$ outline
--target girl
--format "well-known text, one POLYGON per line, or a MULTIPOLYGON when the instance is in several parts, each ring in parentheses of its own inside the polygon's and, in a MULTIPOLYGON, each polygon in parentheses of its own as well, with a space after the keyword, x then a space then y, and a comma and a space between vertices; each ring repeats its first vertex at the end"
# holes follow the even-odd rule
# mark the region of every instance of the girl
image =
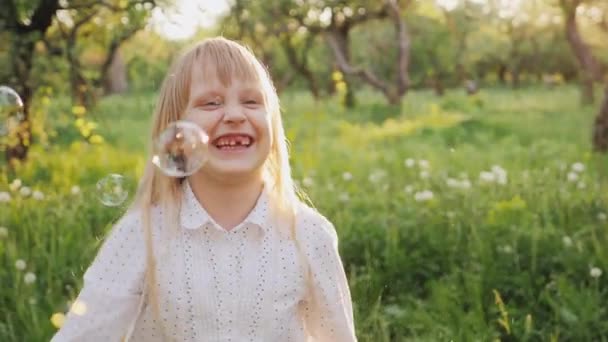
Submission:
POLYGON ((278 97, 266 70, 246 48, 222 37, 203 41, 185 53, 173 66, 161 89, 152 128, 152 138, 157 136, 172 122, 184 119, 198 124, 209 136, 209 157, 201 170, 186 178, 171 178, 164 175, 149 162, 133 205, 115 226, 84 276, 84 287, 68 313, 66 321, 52 341, 332 341, 356 341, 350 294, 337 246, 337 236, 333 225, 320 214, 298 200, 291 177, 286 140, 281 120, 278 97))

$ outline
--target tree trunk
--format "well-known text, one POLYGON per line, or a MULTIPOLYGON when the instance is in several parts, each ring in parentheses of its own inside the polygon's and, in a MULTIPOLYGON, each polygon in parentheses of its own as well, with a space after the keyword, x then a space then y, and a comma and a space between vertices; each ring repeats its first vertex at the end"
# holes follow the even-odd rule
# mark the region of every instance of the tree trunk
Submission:
POLYGON ((595 102, 594 89, 594 84, 593 80, 583 76, 584 77, 581 81, 581 104, 586 105, 590 105, 594 103, 595 102))
POLYGON ((594 123, 593 142, 593 146, 594 150, 604 153, 608 152, 608 81, 605 86, 604 92, 604 96, 603 101, 594 123))
POLYGON ((118 49, 113 55, 112 61, 104 77, 104 94, 122 94, 128 91, 127 71, 126 66, 122 57, 118 49))
POLYGON ((519 67, 515 67, 511 70, 512 76, 512 87, 515 89, 519 88, 521 83, 519 67))
POLYGON ((289 36, 285 36, 282 40, 282 47, 288 58, 290 65, 307 81, 308 87, 314 98, 317 99, 320 97, 320 93, 317 81, 313 73, 308 66, 306 55, 310 49, 314 36, 308 36, 307 39, 306 44, 303 48, 303 55, 301 59, 298 59, 296 48, 293 45, 289 36))
POLYGON ((75 41, 68 41, 67 52, 67 57, 69 65, 70 81, 70 87, 73 104, 86 107, 90 107, 92 104, 88 94, 89 88, 85 79, 81 72, 80 62, 75 49, 75 41))
POLYGON ((32 67, 32 62, 35 43, 37 38, 35 33, 25 35, 16 35, 13 39, 12 46, 13 56, 12 63, 14 72, 14 76, 9 83, 18 94, 23 102, 23 118, 19 127, 19 131, 16 134, 17 139, 16 144, 11 144, 6 147, 5 156, 7 161, 18 160, 26 160, 31 140, 30 106, 33 94, 33 87, 30 80, 30 74, 32 67))
POLYGON ((432 81, 432 83, 434 91, 437 96, 443 96, 445 92, 444 86, 439 75, 434 75, 432 81))
POLYGON ((500 64, 498 70, 497 69, 497 74, 499 82, 503 85, 506 84, 506 74, 508 69, 507 68, 505 64, 500 64))
MULTIPOLYGON (((385 0, 385 9, 377 14, 378 17, 390 16, 395 25, 396 35, 395 41, 398 48, 398 57, 396 61, 395 71, 398 76, 394 84, 392 84, 387 80, 383 80, 377 77, 371 70, 360 67, 356 67, 352 65, 349 59, 348 40, 348 32, 352 26, 346 24, 337 27, 332 17, 332 24, 327 32, 326 38, 334 54, 336 62, 339 68, 344 75, 355 75, 373 87, 381 91, 390 104, 400 104, 402 98, 405 94, 409 86, 409 76, 408 72, 409 64, 409 54, 410 44, 409 35, 404 21, 400 13, 400 8, 395 0, 385 0)), ((348 86, 349 92, 352 87, 348 86)), ((347 92, 347 101, 349 100, 347 92)))
POLYGON ((565 15, 565 24, 566 36, 572 51, 576 58, 581 70, 582 77, 581 82, 583 83, 582 87, 581 100, 582 103, 593 103, 594 99, 593 94, 593 81, 601 81, 601 67, 598 61, 592 54, 590 49, 580 35, 576 21, 576 9, 580 1, 576 1, 572 3, 565 0, 561 0, 562 8, 565 15))

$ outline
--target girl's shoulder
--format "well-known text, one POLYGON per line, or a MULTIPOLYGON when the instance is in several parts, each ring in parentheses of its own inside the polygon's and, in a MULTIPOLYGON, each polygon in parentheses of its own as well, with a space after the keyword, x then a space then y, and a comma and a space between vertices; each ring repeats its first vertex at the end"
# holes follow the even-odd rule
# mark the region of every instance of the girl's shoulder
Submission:
MULTIPOLYGON (((113 226, 111 233, 122 236, 127 235, 135 235, 140 236, 145 228, 144 225, 144 210, 138 207, 132 207, 127 210, 113 226)), ((164 214, 162 209, 159 205, 154 205, 149 208, 147 217, 148 217, 150 223, 150 227, 153 233, 157 233, 159 229, 159 223, 163 221, 164 214)))
POLYGON ((298 236, 307 240, 337 241, 337 234, 333 224, 321 213, 315 208, 313 208, 303 202, 299 202, 296 211, 296 220, 295 228, 298 236))

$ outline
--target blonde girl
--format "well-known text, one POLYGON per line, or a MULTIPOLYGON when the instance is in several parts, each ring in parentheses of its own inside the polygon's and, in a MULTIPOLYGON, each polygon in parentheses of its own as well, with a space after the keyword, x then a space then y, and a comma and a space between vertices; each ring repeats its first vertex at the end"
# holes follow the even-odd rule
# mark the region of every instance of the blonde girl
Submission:
POLYGON ((291 176, 287 145, 282 123, 278 97, 266 70, 247 48, 223 37, 204 40, 183 54, 174 64, 162 85, 152 125, 152 141, 171 123, 180 120, 194 122, 210 136, 208 159, 202 168, 191 176, 180 178, 167 177, 149 161, 133 205, 114 227, 84 276, 84 286, 72 306, 65 323, 51 341, 339 341, 356 341, 350 293, 337 247, 338 239, 333 225, 324 217, 298 199, 291 176))

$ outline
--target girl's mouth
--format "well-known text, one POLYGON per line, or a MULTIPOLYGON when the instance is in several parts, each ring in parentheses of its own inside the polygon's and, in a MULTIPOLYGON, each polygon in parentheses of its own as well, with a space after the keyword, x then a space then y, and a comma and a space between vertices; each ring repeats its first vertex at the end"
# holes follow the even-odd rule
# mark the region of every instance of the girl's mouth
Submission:
POLYGON ((226 134, 219 137, 212 141, 213 146, 221 151, 242 151, 247 149, 253 145, 254 141, 253 137, 247 134, 242 134, 238 133, 236 134, 226 134))

